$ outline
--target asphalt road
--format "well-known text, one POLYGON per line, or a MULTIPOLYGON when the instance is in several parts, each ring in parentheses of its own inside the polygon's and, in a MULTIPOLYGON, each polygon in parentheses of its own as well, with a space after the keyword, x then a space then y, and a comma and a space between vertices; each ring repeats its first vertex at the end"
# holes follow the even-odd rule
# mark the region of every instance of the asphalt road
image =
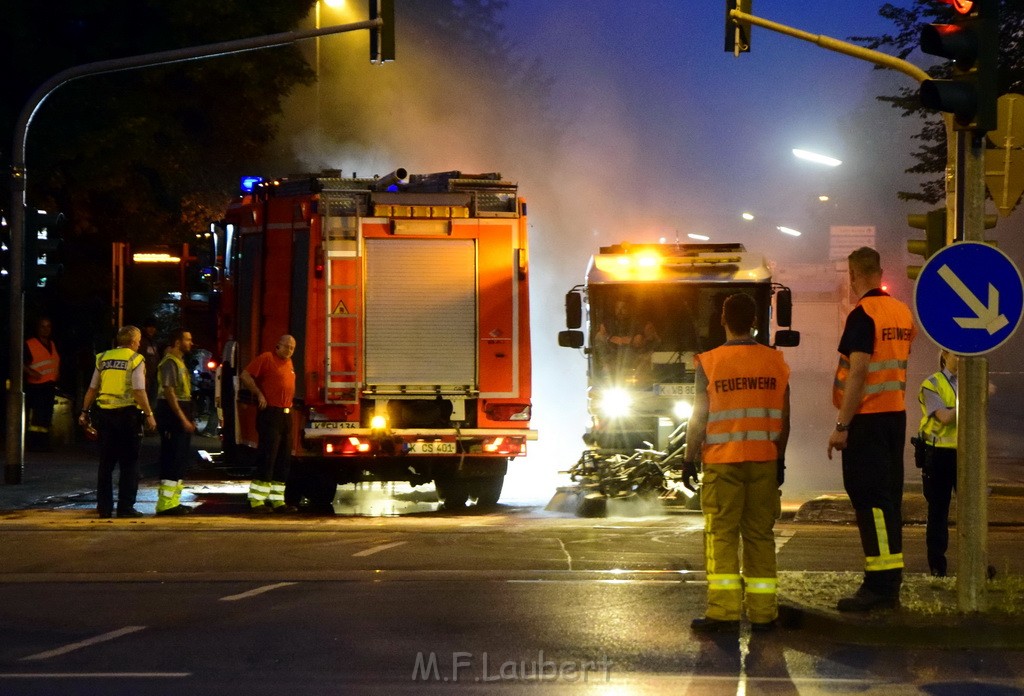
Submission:
MULTIPOLYGON (((787 626, 768 636, 742 634, 713 641, 696 640, 686 626, 704 610, 701 518, 695 514, 589 520, 506 506, 498 513, 462 516, 434 513, 398 518, 315 517, 265 520, 225 514, 179 519, 97 520, 84 511, 30 511, 0 519, 0 693, 23 694, 401 694, 405 693, 788 694, 1020 694, 1024 677, 1024 652, 1003 649, 858 645, 810 626, 787 626)), ((784 523, 778 526, 777 545, 784 583, 799 576, 838 596, 842 588, 828 587, 837 569, 853 570, 862 563, 855 528, 784 523)), ((1016 528, 993 531, 989 547, 993 561, 1021 574, 1016 528)), ((922 530, 908 527, 906 545, 911 569, 924 565, 922 530)))

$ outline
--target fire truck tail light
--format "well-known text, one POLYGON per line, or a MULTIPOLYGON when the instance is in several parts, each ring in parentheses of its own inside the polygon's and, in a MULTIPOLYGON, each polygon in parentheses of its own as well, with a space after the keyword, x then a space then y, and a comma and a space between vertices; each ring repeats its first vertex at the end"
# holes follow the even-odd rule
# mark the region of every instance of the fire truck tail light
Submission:
POLYGON ((487 453, 517 456, 523 456, 526 452, 525 439, 518 437, 495 436, 484 440, 482 447, 483 451, 487 453))
POLYGON ((484 406, 484 412, 489 419, 495 421, 529 421, 531 417, 531 404, 515 403, 489 403, 484 406))
POLYGON ((350 436, 339 441, 326 441, 324 444, 324 450, 325 454, 349 454, 366 453, 370 451, 371 447, 371 443, 354 436, 350 436))

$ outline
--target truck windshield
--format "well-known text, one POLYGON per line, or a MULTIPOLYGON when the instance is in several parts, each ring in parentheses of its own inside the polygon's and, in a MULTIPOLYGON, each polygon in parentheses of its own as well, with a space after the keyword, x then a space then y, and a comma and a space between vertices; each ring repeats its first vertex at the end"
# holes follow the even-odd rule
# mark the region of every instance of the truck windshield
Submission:
POLYGON ((664 285, 620 284, 597 285, 588 287, 590 342, 592 349, 592 382, 646 388, 657 383, 693 382, 693 356, 722 344, 726 338, 720 321, 722 304, 729 295, 742 291, 754 296, 759 309, 758 340, 764 341, 767 334, 767 317, 770 298, 768 287, 689 283, 664 285))

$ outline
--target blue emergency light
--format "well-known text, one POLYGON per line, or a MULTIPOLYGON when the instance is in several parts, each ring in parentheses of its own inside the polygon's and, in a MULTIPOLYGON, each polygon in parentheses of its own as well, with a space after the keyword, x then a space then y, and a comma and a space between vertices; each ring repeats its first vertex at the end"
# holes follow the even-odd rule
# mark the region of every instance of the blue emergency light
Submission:
POLYGON ((261 184, 264 178, 257 176, 243 176, 240 181, 240 187, 243 193, 251 193, 257 184, 261 184))

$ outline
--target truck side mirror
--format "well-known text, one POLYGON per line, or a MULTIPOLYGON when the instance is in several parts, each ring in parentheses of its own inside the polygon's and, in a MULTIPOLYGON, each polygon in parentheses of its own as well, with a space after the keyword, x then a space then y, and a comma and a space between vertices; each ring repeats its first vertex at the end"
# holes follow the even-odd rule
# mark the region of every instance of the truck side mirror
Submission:
POLYGON ((785 329, 783 330, 776 330, 774 347, 798 347, 800 340, 800 331, 785 329))
POLYGON ((582 325, 582 297, 579 292, 571 291, 566 294, 565 301, 566 325, 568 329, 579 329, 582 325))
POLYGON ((567 330, 559 332, 558 337, 559 346, 571 348, 582 348, 584 344, 584 335, 582 331, 576 330, 567 330))
POLYGON ((783 326, 788 327, 792 325, 792 291, 788 288, 783 288, 777 292, 776 307, 776 322, 778 326, 783 326))

